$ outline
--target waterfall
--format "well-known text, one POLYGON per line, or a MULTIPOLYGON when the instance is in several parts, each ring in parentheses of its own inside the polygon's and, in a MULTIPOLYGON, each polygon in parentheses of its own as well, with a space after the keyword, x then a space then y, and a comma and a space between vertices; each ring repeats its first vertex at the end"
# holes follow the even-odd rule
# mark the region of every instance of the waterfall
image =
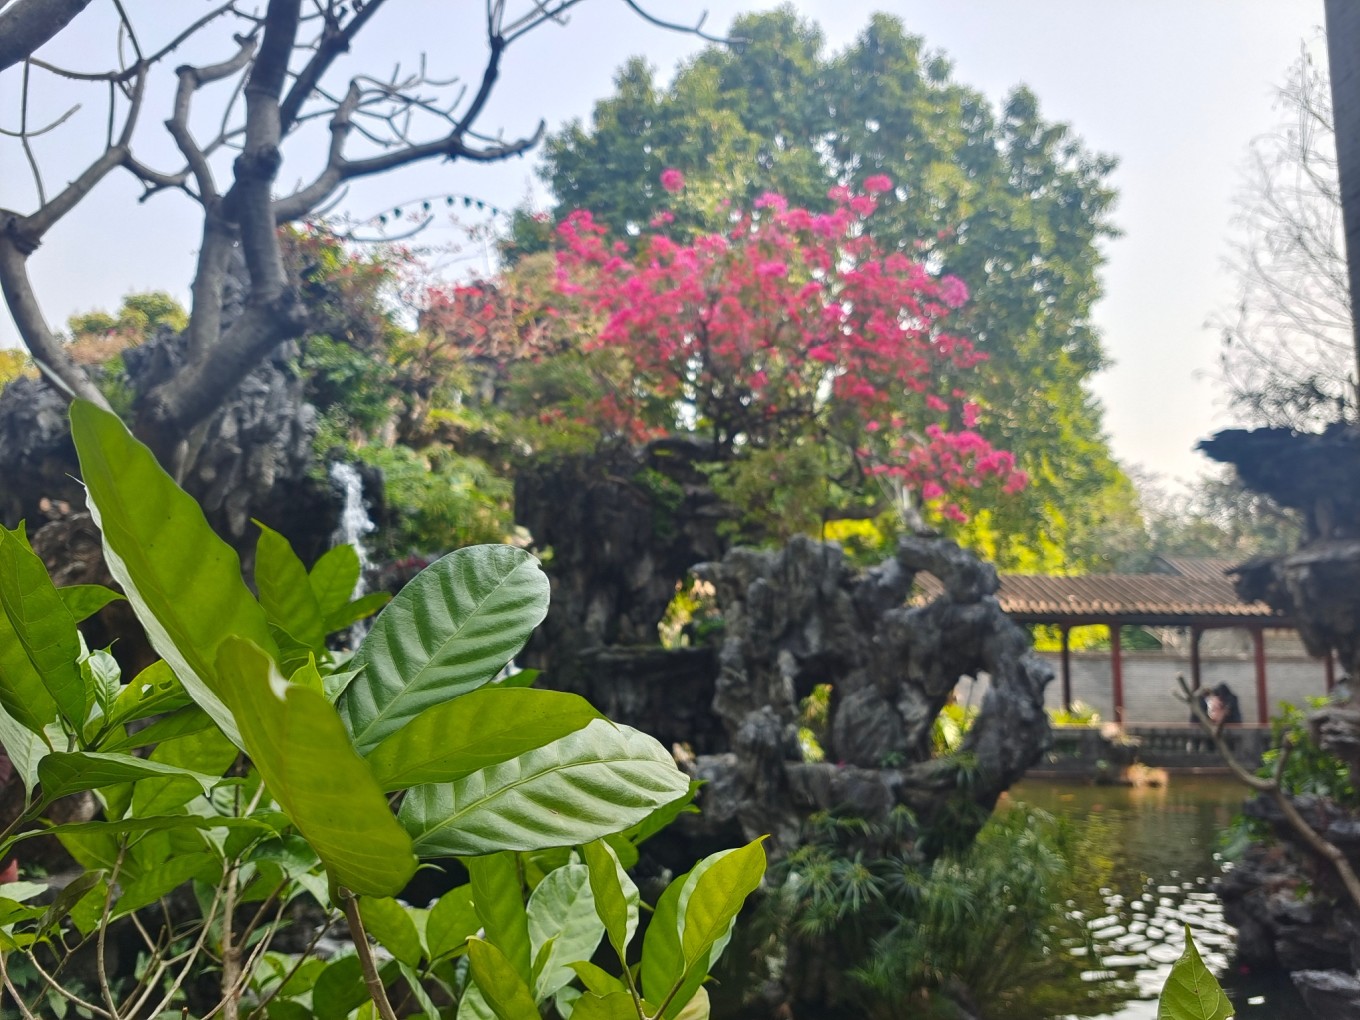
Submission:
MULTIPOLYGON (((358 470, 351 464, 337 461, 330 464, 329 475, 335 489, 344 497, 339 523, 332 536, 333 545, 348 544, 354 547, 358 555, 361 570, 351 598, 357 598, 365 594, 367 574, 372 565, 364 540, 377 527, 368 515, 363 498, 363 482, 358 470)), ((349 631, 349 645, 356 649, 369 630, 369 620, 357 622, 349 631)))

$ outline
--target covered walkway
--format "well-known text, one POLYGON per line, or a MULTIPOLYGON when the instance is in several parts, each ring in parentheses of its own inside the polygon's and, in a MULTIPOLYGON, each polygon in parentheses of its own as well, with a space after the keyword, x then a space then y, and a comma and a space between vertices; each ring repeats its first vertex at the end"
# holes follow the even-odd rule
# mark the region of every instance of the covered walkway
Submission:
MULTIPOLYGON (((1109 631, 1114 722, 1125 724, 1124 668, 1121 629, 1126 626, 1172 627, 1188 629, 1191 681, 1195 689, 1203 686, 1199 645, 1205 631, 1238 627, 1250 633, 1254 663, 1257 724, 1266 725, 1269 720, 1269 683, 1264 633, 1271 629, 1294 629, 1293 621, 1260 602, 1242 602, 1225 572, 1231 565, 1228 561, 1163 559, 1165 573, 1066 576, 1001 574, 998 599, 1004 611, 1018 623, 1057 626, 1061 637, 1060 670, 1063 705, 1070 708, 1072 701, 1071 628, 1098 624, 1109 631)), ((1322 663, 1328 692, 1335 683, 1334 662, 1329 658, 1322 663)), ((932 596, 941 589, 934 578, 918 579, 924 594, 932 596)))

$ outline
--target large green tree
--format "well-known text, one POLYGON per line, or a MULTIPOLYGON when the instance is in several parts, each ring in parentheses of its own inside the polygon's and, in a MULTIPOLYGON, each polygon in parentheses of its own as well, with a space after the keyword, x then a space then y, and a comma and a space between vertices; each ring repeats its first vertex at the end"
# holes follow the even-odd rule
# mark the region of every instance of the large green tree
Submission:
MULTIPOLYGON (((1099 406, 1086 386, 1106 361, 1090 312, 1100 293, 1101 240, 1115 235, 1109 216, 1116 196, 1107 181, 1115 160, 1089 152, 1065 125, 1044 121, 1033 93, 1020 87, 996 111, 981 93, 954 80, 949 63, 888 15, 877 15, 848 50, 829 54, 820 31, 787 9, 738 19, 732 34, 748 41, 740 52, 710 46, 663 85, 641 59, 629 63, 618 73, 616 94, 596 104, 591 124, 574 123, 548 139, 543 174, 558 200, 557 215, 587 208, 619 236, 638 233, 659 207, 661 170, 678 167, 689 181, 674 229, 715 230, 725 223, 732 205, 747 208, 766 189, 813 208, 826 207, 828 188, 885 173, 895 184, 872 228, 881 246, 904 249, 927 265, 965 280, 974 296, 956 324, 989 357, 972 389, 987 407, 979 429, 998 447, 1014 450, 1033 484, 974 520, 972 536, 1005 564, 1030 570, 1101 565, 1101 539, 1112 519, 1135 514, 1132 488, 1109 453, 1099 406)), ((540 224, 523 216, 514 243, 526 251, 544 236, 540 224)))

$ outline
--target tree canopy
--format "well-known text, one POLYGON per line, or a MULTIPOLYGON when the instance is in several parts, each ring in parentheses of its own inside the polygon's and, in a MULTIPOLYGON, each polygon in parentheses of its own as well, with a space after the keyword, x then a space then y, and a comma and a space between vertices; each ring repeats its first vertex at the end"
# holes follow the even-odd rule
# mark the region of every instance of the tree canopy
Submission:
MULTIPOLYGON (((974 296, 950 325, 988 358, 977 370, 980 433, 996 447, 1013 451, 1032 484, 975 521, 1004 565, 1048 569, 1099 563, 1102 527, 1132 511, 1131 488, 1113 460, 1103 435, 1101 412, 1086 383, 1106 362, 1090 311, 1099 294, 1100 241, 1116 233, 1109 219, 1115 197, 1107 181, 1115 161, 1087 150, 1065 125, 1046 122, 1031 91, 1017 88, 996 112, 982 94, 954 80, 949 63, 888 15, 877 15, 848 50, 828 54, 821 32, 786 9, 737 19, 731 34, 747 41, 740 53, 712 46, 684 66, 669 85, 659 83, 644 62, 634 59, 619 72, 615 94, 597 104, 590 126, 577 122, 547 139, 543 175, 557 198, 556 218, 586 208, 618 237, 636 236, 658 210, 663 169, 677 168, 686 178, 685 200, 675 208, 674 232, 722 230, 732 205, 748 209, 764 191, 779 192, 794 206, 824 210, 828 190, 883 174, 893 182, 872 225, 874 239, 885 251, 900 250, 938 273, 962 278, 974 296)), ((545 226, 521 214, 510 253, 531 251, 545 244, 545 226)))

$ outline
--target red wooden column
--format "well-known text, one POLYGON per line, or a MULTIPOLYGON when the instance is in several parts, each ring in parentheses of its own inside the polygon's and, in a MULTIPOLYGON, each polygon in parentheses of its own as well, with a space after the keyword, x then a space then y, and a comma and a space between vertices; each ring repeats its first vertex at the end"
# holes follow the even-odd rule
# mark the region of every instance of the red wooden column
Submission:
POLYGON ((1064 625, 1060 627, 1061 645, 1061 672, 1062 698, 1064 709, 1070 712, 1072 705, 1072 692, 1070 646, 1070 628, 1064 625))
POLYGON ((1112 656, 1112 671, 1114 714, 1116 724, 1123 726, 1125 717, 1121 637, 1121 625, 1119 621, 1114 621, 1108 627, 1110 637, 1112 656))
POLYGON ((1257 701, 1257 722, 1263 726, 1269 723, 1269 708, 1267 687, 1266 664, 1263 629, 1254 626, 1251 631, 1255 664, 1256 695, 1257 701))
POLYGON ((1196 626, 1191 626, 1191 633, 1190 651, 1191 681, 1192 691, 1198 691, 1202 685, 1202 670, 1200 652, 1200 642, 1203 632, 1196 626))

